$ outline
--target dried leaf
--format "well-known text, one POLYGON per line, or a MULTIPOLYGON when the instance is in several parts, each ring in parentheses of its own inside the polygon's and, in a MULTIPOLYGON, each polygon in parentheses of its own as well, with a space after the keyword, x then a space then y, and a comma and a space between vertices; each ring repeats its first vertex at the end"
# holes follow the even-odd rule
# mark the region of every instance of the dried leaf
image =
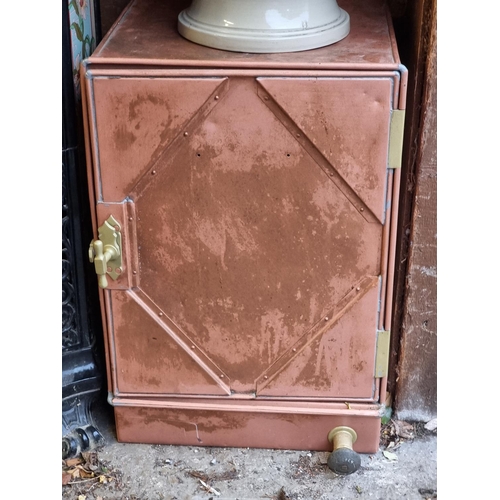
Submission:
POLYGON ((71 481, 72 477, 72 475, 66 472, 63 472, 62 475, 62 485, 66 485, 67 484, 71 481))
POLYGON ((70 471, 69 472, 73 478, 79 478, 80 476, 80 469, 78 468, 76 468, 70 471))
POLYGON ((96 451, 91 451, 93 452, 82 452, 82 457, 86 463, 86 465, 98 465, 98 457, 96 451))
POLYGON ((104 475, 100 475, 99 478, 99 482, 102 483, 107 483, 107 479, 104 475))
POLYGON ((397 421, 394 421, 395 430, 396 434, 404 439, 413 439, 414 437, 414 426, 404 421, 400 421, 396 420, 397 421))
POLYGON ((78 498, 78 500, 86 500, 86 495, 79 495, 78 498))
POLYGON ((83 463, 82 459, 79 457, 77 458, 68 459, 65 461, 66 467, 70 468, 83 463))
POLYGON ((383 454, 388 460, 393 461, 397 461, 398 459, 397 455, 388 451, 383 451, 383 454))
POLYGON ((80 477, 83 478, 94 478, 95 476, 96 475, 92 472, 89 472, 84 469, 81 469, 80 472, 80 477))

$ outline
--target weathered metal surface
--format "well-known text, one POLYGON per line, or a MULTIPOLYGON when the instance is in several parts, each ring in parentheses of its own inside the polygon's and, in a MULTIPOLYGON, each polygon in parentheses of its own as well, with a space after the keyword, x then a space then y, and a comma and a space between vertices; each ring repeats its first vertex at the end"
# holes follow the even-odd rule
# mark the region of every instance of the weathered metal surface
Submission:
POLYGON ((340 178, 344 180, 345 194, 365 217, 383 222, 385 210, 385 187, 387 180, 387 146, 389 130, 387 118, 391 111, 394 78, 370 78, 366 73, 365 77, 332 79, 320 78, 285 80, 277 78, 260 78, 259 81, 275 103, 270 105, 271 110, 276 104, 283 110, 291 124, 283 123, 288 128, 298 127, 313 143, 308 149, 317 149, 327 161, 325 168, 336 184, 340 183, 334 175, 338 173, 340 178))
POLYGON ((124 273, 102 293, 107 339, 109 386, 116 409, 120 440, 191 443, 171 422, 204 422, 212 430, 206 445, 289 447, 295 438, 285 429, 273 431, 280 418, 312 433, 319 418, 326 431, 321 436, 294 446, 328 450, 327 433, 336 425, 351 425, 360 436, 360 450, 374 451, 378 442, 380 381, 374 375, 378 323, 386 323, 386 305, 393 290, 387 279, 393 265, 393 225, 396 214, 387 209, 397 186, 388 167, 390 112, 404 104, 404 75, 401 72, 382 4, 364 8, 354 0, 352 6, 367 23, 372 43, 363 42, 368 55, 373 48, 380 58, 360 65, 361 39, 354 36, 338 54, 333 46, 306 54, 266 56, 230 54, 193 45, 162 25, 165 2, 134 3, 83 70, 87 83, 84 93, 88 98, 89 178, 92 180, 91 199, 96 201, 94 225, 99 226, 112 214, 123 229, 124 273), (297 402, 321 402, 322 412, 297 412, 297 402), (243 406, 237 409, 223 401, 266 401, 269 406, 243 406), (150 428, 153 401, 155 419, 162 434, 154 438, 150 428), (252 436, 254 425, 274 429, 260 438, 252 436), (216 423, 230 417, 234 428, 229 434, 216 423), (157 44, 172 42, 163 60, 157 44), (321 70, 323 58, 340 61, 321 70), (362 417, 350 408, 360 403, 362 417), (210 411, 209 398, 219 402, 210 411), (205 69, 192 68, 195 61, 205 69))
POLYGON ((238 408, 216 407, 210 408, 207 402, 204 408, 190 408, 180 405, 176 408, 163 408, 124 406, 115 406, 115 412, 118 441, 127 442, 205 446, 242 447, 331 451, 328 435, 333 427, 348 425, 356 429, 358 438, 352 449, 360 453, 373 453, 378 450, 380 437, 379 432, 380 420, 368 414, 350 416, 333 407, 326 408, 296 407, 288 404, 286 408, 272 407, 255 407, 241 404, 238 408))
POLYGON ((177 15, 184 9, 189 6, 190 0, 175 0, 159 2, 155 0, 144 0, 135 2, 123 12, 114 29, 108 34, 92 57, 106 58, 107 62, 120 63, 125 54, 135 64, 167 63, 187 67, 264 67, 279 68, 315 67, 323 69, 344 67, 383 66, 398 70, 399 62, 392 37, 391 28, 387 20, 388 14, 383 0, 347 0, 338 2, 339 6, 349 10, 351 25, 350 33, 345 39, 327 47, 308 51, 294 53, 266 54, 233 53, 201 46, 183 39, 177 32, 177 15))
POLYGON ((220 86, 224 79, 150 79, 119 79, 97 78, 93 81, 96 116, 96 133, 99 138, 100 188, 99 199, 107 201, 121 201, 128 195, 140 179, 156 161, 158 157, 193 117, 197 114, 210 95, 220 86))

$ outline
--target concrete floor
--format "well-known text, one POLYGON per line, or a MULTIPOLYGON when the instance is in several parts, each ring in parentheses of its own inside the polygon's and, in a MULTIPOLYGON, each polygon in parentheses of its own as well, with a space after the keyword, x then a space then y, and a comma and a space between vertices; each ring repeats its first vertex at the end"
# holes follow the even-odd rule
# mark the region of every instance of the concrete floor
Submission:
POLYGON ((388 450, 383 446, 375 455, 361 455, 361 468, 350 476, 338 476, 326 466, 329 453, 303 451, 227 448, 208 448, 188 446, 125 444, 116 441, 112 412, 108 408, 100 407, 94 411, 96 422, 107 443, 96 452, 100 465, 106 467, 102 480, 73 481, 63 487, 62 498, 80 500, 161 500, 242 499, 311 500, 322 499, 419 500, 437 498, 437 432, 424 431, 421 424, 415 439, 400 439, 388 450), (384 455, 385 450, 394 455, 384 455))

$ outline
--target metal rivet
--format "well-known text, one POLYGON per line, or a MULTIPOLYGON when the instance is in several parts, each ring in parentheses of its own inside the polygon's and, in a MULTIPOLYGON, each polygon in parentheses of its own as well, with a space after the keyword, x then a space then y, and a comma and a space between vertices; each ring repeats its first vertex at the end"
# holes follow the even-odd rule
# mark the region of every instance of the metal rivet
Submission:
POLYGON ((268 379, 268 376, 264 376, 264 379, 268 379))
POLYGON ((133 217, 129 217, 129 221, 133 221, 133 217))
POLYGON ((111 267, 107 267, 107 272, 112 272, 112 268, 111 267))
POLYGON ((156 173, 156 170, 154 170, 150 173, 153 175, 157 174, 156 173))
POLYGON ((163 313, 161 312, 159 312, 159 316, 163 316, 163 313))
POLYGON ((364 210, 363 206, 362 208, 361 206, 360 211, 363 212, 364 210))
POLYGON ((185 137, 189 135, 188 132, 184 132, 184 135, 185 137))
POLYGON ((192 344, 191 349, 195 349, 195 346, 193 345, 192 344))
POLYGON ((325 317, 324 320, 327 321, 329 320, 329 317, 325 317))
POLYGON ((133 271, 133 274, 136 275, 138 273, 135 271, 133 271))
POLYGON ((357 286, 356 291, 360 291, 360 287, 358 287, 357 286))
POLYGON ((116 269, 116 273, 120 274, 122 271, 123 270, 119 267, 117 268, 116 269))
POLYGON ((224 375, 222 374, 221 373, 220 378, 224 378, 224 375))
POLYGON ((298 350, 295 348, 293 348, 292 351, 295 352, 298 350))
POLYGON ((215 100, 219 100, 219 96, 217 94, 215 97, 215 100))

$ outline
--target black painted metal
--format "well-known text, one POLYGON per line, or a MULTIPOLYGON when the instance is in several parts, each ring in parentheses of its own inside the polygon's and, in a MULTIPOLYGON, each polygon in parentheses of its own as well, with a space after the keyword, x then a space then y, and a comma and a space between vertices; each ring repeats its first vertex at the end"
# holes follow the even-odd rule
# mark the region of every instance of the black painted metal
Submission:
MULTIPOLYGON (((75 96, 72 68, 71 41, 67 0, 62 0, 62 175, 62 380, 62 458, 69 458, 94 447, 102 442, 102 437, 92 419, 91 407, 100 395, 103 387, 104 357, 102 346, 102 333, 100 329, 99 304, 92 267, 88 261, 87 250, 92 234, 83 151, 81 105, 75 96)), ((100 6, 95 4, 97 14, 100 6)))

